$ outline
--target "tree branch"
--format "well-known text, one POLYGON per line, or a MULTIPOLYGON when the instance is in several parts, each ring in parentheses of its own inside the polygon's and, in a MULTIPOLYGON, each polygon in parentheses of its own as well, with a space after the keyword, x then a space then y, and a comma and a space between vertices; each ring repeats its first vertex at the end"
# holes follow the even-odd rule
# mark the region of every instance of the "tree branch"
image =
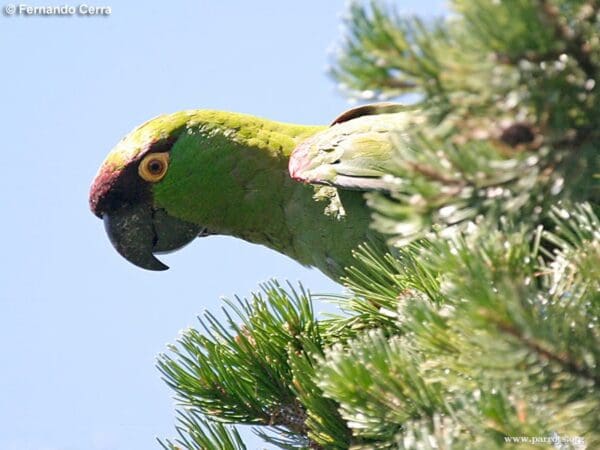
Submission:
POLYGON ((522 332, 510 324, 492 319, 492 320, 498 327, 502 331, 516 338, 530 349, 545 359, 559 364, 567 370, 581 377, 593 382, 596 385, 600 385, 600 378, 584 366, 572 360, 565 354, 557 354, 544 347, 539 343, 530 338, 524 336, 522 332))
POLYGON ((541 11, 545 19, 555 29, 555 35, 566 43, 566 49, 575 59, 578 63, 580 67, 590 79, 595 79, 598 70, 589 57, 589 52, 584 37, 565 23, 561 23, 560 16, 560 12, 556 6, 551 4, 549 0, 538 0, 541 7, 541 11))

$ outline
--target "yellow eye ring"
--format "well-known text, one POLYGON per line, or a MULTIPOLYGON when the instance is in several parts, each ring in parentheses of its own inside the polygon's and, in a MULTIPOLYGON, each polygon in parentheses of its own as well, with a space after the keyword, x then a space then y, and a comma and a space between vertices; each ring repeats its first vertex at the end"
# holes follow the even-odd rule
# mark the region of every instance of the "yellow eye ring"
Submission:
POLYGON ((155 183, 161 180, 165 175, 167 171, 169 162, 169 156, 168 152, 163 152, 161 153, 152 153, 143 158, 138 168, 138 174, 146 181, 155 183))

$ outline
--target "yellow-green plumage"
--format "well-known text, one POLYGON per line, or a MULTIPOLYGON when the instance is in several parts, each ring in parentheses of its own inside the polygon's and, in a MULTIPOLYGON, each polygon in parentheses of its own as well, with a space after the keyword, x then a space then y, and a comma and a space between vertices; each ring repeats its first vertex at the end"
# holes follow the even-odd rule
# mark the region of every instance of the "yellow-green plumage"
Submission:
POLYGON ((140 126, 118 144, 107 158, 92 189, 91 202, 93 211, 101 217, 108 213, 102 209, 118 210, 138 201, 150 202, 152 211, 164 211, 171 218, 201 227, 205 234, 222 234, 235 236, 253 243, 264 245, 289 256, 302 264, 316 267, 334 279, 339 279, 345 266, 352 263, 351 251, 364 241, 382 239, 369 229, 370 215, 361 191, 355 190, 316 187, 298 180, 335 185, 335 180, 319 180, 303 179, 301 169, 291 178, 288 168, 292 151, 302 167, 313 170, 320 151, 343 149, 342 155, 353 165, 359 163, 365 166, 363 171, 355 171, 357 175, 375 176, 385 163, 391 152, 389 136, 393 126, 393 114, 379 124, 370 117, 354 117, 332 127, 294 125, 275 122, 243 114, 204 110, 193 110, 161 116, 140 126), (165 177, 153 184, 134 179, 136 174, 124 174, 129 166, 135 166, 149 152, 156 151, 153 146, 169 149, 169 165, 165 177), (133 196, 111 193, 132 184, 141 194, 133 196), (369 158, 376 171, 368 170, 369 158), (318 152, 309 160, 304 159, 314 151, 318 152), (327 148, 327 139, 331 140, 332 148, 327 148), (106 173, 111 171, 115 172, 111 179, 106 173), (352 123, 357 133, 352 136, 352 123), (316 200, 319 193, 324 200, 316 200), (105 201, 110 196, 119 198, 105 201))
POLYGON ((199 111, 191 115, 185 128, 172 149, 169 171, 164 179, 153 187, 155 205, 165 208, 169 214, 189 222, 202 224, 212 232, 235 236, 254 243, 265 245, 306 265, 315 266, 333 278, 340 277, 344 265, 350 262, 350 251, 367 237, 369 216, 360 192, 349 192, 344 197, 344 206, 348 212, 343 218, 324 214, 327 202, 314 200, 315 188, 292 180, 287 170, 289 156, 296 145, 324 128, 283 124, 240 114, 199 111))

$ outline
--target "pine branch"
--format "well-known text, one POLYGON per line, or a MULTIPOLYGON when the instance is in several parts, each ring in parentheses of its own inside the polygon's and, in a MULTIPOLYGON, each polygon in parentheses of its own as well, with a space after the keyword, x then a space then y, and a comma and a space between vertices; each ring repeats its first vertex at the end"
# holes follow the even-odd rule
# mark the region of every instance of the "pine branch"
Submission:
MULTIPOLYGON (((419 261, 426 263, 419 269, 427 272, 443 286, 444 298, 434 304, 414 295, 398 305, 400 310, 391 320, 397 323, 379 338, 392 342, 402 335, 401 346, 385 352, 386 362, 374 366, 361 359, 375 351, 381 343, 358 351, 356 345, 348 344, 326 362, 337 375, 330 384, 342 390, 345 380, 353 380, 346 392, 324 387, 325 392, 340 403, 351 427, 356 427, 350 419, 352 410, 366 421, 370 416, 363 408, 375 408, 379 417, 386 417, 386 407, 360 398, 368 394, 355 395, 349 388, 359 389, 362 393, 375 391, 362 385, 364 376, 355 368, 352 374, 343 371, 342 365, 358 360, 360 367, 368 367, 370 379, 385 380, 396 358, 419 357, 419 375, 429 384, 438 382, 445 402, 436 403, 434 415, 451 411, 460 432, 457 439, 467 448, 479 438, 488 443, 478 446, 493 447, 488 440, 508 436, 545 436, 549 430, 578 431, 590 446, 600 441, 600 435, 594 432, 600 422, 588 413, 600 404, 600 394, 597 387, 600 335, 597 328, 599 289, 597 270, 600 265, 600 229, 598 220, 589 206, 583 205, 561 214, 569 219, 559 219, 562 236, 548 231, 517 231, 509 224, 491 233, 489 223, 481 223, 466 236, 431 241, 419 254, 419 261), (547 265, 539 254, 546 251, 540 244, 542 234, 555 245, 554 260, 547 265), (469 394, 475 391, 492 395, 473 399, 469 394), (539 386, 546 386, 542 396, 539 386)), ((359 264, 349 275, 366 301, 354 300, 347 304, 361 314, 369 296, 369 288, 357 274, 362 272, 359 264)), ((380 304, 392 304, 395 293, 372 289, 380 304)), ((429 278, 418 277, 411 287, 422 292, 432 288, 429 278)), ((387 443, 395 433, 392 420, 385 418, 389 428, 385 435, 373 430, 387 443)), ((371 265, 370 255, 358 253, 358 261, 371 265)), ((354 435, 360 436, 369 425, 360 423, 354 435)), ((403 277, 410 278, 411 266, 403 266, 403 277)), ((402 400, 389 393, 391 403, 402 404, 402 400)))
MULTIPOLYGON (((545 19, 554 30, 557 37, 566 43, 566 51, 574 56, 580 67, 586 74, 588 78, 594 80, 598 74, 598 68, 591 60, 586 40, 582 34, 569 26, 568 24, 564 23, 557 6, 552 4, 550 0, 537 0, 545 19)), ((595 2, 590 2, 590 7, 597 11, 598 8, 595 2)), ((592 14, 589 16, 595 18, 597 14, 592 14)))
POLYGON ((224 423, 261 425, 268 431, 259 433, 266 438, 296 448, 320 448, 323 442, 334 448, 345 448, 348 432, 336 411, 337 407, 333 402, 321 399, 323 395, 309 375, 314 372, 312 354, 322 352, 322 339, 311 305, 310 295, 302 289, 298 292, 292 287, 287 291, 274 281, 263 286, 262 294, 255 294, 251 300, 226 301, 224 313, 227 318, 227 327, 223 325, 208 311, 200 322, 205 334, 190 328, 179 338, 179 345, 171 347, 172 355, 161 355, 157 364, 166 382, 175 392, 178 403, 197 416, 204 415, 224 423), (284 433, 285 439, 270 437, 270 433, 284 433), (328 427, 319 426, 315 419, 328 427))
POLYGON ((308 431, 306 424, 307 414, 302 404, 296 401, 294 403, 285 405, 278 406, 271 411, 269 425, 274 426, 282 426, 297 434, 306 435, 308 431))
POLYGON ((192 411, 179 412, 178 417, 178 424, 176 428, 179 438, 174 441, 167 440, 164 442, 158 441, 164 450, 180 450, 184 448, 188 450, 246 450, 246 446, 243 443, 240 436, 235 428, 226 426, 218 422, 213 422, 206 419, 196 412, 192 411))
POLYGON ((490 322, 494 323, 501 331, 510 335, 518 339, 521 343, 532 351, 540 355, 540 358, 557 363, 562 366, 565 370, 574 374, 580 377, 585 378, 591 381, 595 384, 600 384, 600 377, 587 368, 575 361, 570 359, 569 355, 565 353, 561 353, 557 354, 546 348, 541 344, 528 337, 523 335, 522 332, 510 324, 497 321, 490 317, 490 322))
POLYGON ((593 181, 600 168, 600 154, 597 150, 600 103, 594 79, 581 74, 575 57, 570 58, 563 47, 573 48, 573 42, 585 41, 587 61, 600 64, 600 45, 594 39, 590 25, 596 20, 595 5, 587 5, 591 12, 574 14, 578 6, 562 1, 560 10, 548 1, 482 2, 478 0, 456 0, 454 5, 459 15, 452 20, 427 27, 415 20, 400 18, 373 1, 368 8, 354 2, 347 23, 349 29, 345 48, 340 53, 334 76, 358 89, 373 89, 373 85, 386 86, 388 82, 408 73, 421 94, 420 107, 411 126, 400 122, 394 163, 388 169, 389 195, 371 194, 367 200, 376 213, 375 227, 401 245, 423 237, 432 229, 468 226, 469 221, 483 214, 498 217, 520 211, 523 217, 532 217, 539 223, 545 223, 551 205, 564 200, 600 202, 600 187, 593 181), (380 65, 386 72, 374 79, 368 69, 381 58, 381 51, 386 52, 385 62, 380 65), (500 68, 489 55, 507 54, 510 60, 500 68), (545 55, 539 64, 524 63, 530 55, 545 55))

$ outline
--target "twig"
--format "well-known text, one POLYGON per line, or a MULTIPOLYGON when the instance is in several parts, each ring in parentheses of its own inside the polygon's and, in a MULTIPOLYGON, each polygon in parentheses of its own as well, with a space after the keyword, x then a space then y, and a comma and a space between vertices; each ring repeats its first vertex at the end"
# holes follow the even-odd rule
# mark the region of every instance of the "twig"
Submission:
MULTIPOLYGON (((287 428, 294 433, 308 437, 308 428, 306 424, 307 414, 301 403, 296 400, 293 403, 280 405, 271 411, 269 426, 282 426, 287 428)), ((318 444, 310 440, 309 444, 309 448, 317 450, 322 450, 322 447, 318 444)))
POLYGON ((428 178, 442 183, 448 185, 453 185, 464 186, 465 184, 463 180, 459 180, 452 178, 448 177, 431 167, 423 164, 409 161, 405 163, 414 171, 428 178))
POLYGON ((563 40, 567 46, 567 50, 575 59, 588 78, 595 79, 596 75, 597 69, 590 59, 585 40, 582 35, 574 30, 565 23, 561 23, 560 16, 560 12, 556 6, 552 4, 547 0, 538 0, 542 12, 546 19, 554 29, 557 37, 563 40))
POLYGON ((576 374, 591 381, 596 385, 600 384, 600 379, 585 367, 572 360, 565 354, 556 354, 545 348, 539 343, 523 335, 521 332, 511 325, 501 321, 493 320, 500 330, 516 338, 532 350, 545 359, 559 364, 571 372, 576 374))

